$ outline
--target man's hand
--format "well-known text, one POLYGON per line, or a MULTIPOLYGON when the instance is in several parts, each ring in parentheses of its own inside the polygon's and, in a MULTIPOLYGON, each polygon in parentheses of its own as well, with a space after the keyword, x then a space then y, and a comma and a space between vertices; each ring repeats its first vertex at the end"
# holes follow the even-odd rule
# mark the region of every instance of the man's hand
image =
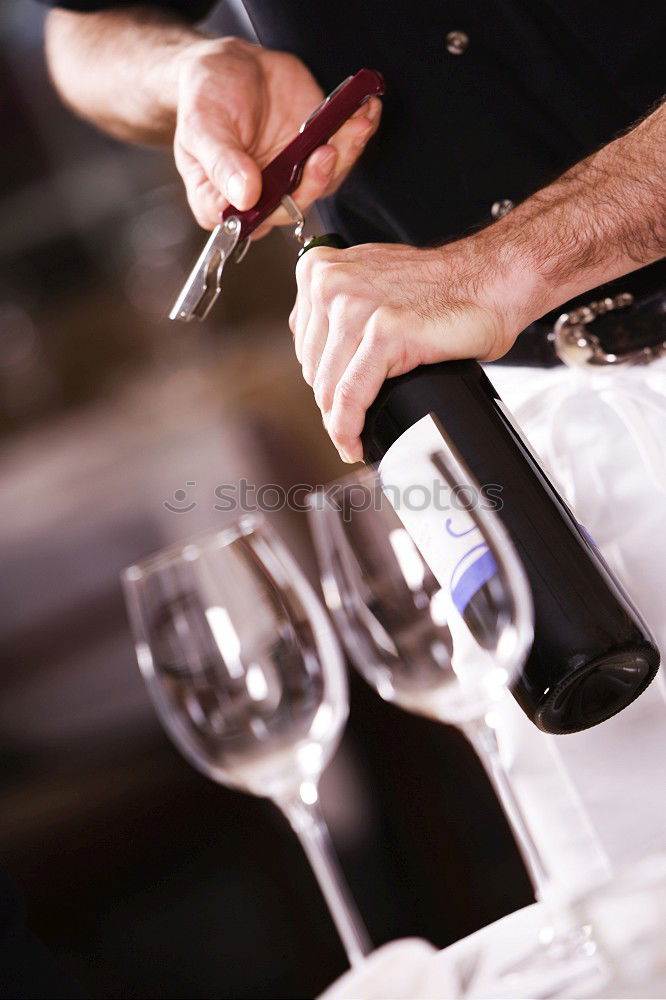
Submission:
MULTIPOLYGON (((273 51, 236 39, 210 39, 160 9, 129 6, 84 15, 61 9, 52 10, 46 24, 47 55, 52 78, 62 96, 76 111, 119 138, 152 143, 174 142, 175 160, 186 186, 189 203, 198 222, 209 230, 217 224, 220 212, 230 202, 240 210, 252 207, 261 195, 261 171, 295 136, 300 125, 325 96, 307 68, 293 55, 273 51)), ((344 179, 379 123, 381 103, 373 97, 327 143, 313 152, 307 162, 300 185, 292 197, 303 212, 314 200, 332 192, 344 179)), ((262 236, 273 225, 291 222, 284 210, 278 210, 252 237, 262 236)))
MULTIPOLYGON (((240 210, 251 208, 261 193, 261 169, 275 157, 297 133, 300 125, 325 96, 307 68, 294 55, 268 50, 233 38, 198 42, 182 54, 179 77, 175 147, 176 164, 184 180, 193 213, 201 225, 210 229, 219 221, 219 212, 230 202, 240 210)), ((332 192, 346 176, 379 123, 380 101, 374 97, 349 120, 328 143, 311 154, 293 198, 303 212, 316 200, 332 192)), ((261 236, 274 224, 286 224, 291 220, 282 208, 254 236, 261 236)))
POLYGON ((424 364, 461 358, 499 359, 511 346, 522 329, 562 303, 598 285, 659 259, 666 251, 666 175, 662 166, 666 143, 666 106, 662 106, 630 132, 580 163, 485 230, 439 249, 420 250, 398 245, 366 245, 347 250, 312 248, 299 262, 297 270, 298 293, 290 324, 304 377, 312 387, 329 433, 344 461, 356 461, 363 457, 359 438, 367 410, 384 380, 424 364))
POLYGON ((363 457, 359 438, 367 411, 385 379, 407 372, 421 364, 471 357, 492 361, 507 351, 527 320, 515 307, 515 296, 509 293, 505 268, 480 235, 439 249, 420 250, 404 245, 370 244, 344 250, 317 247, 304 254, 297 266, 298 298, 290 319, 297 354, 306 381, 311 385, 328 432, 344 461, 358 461, 363 457))

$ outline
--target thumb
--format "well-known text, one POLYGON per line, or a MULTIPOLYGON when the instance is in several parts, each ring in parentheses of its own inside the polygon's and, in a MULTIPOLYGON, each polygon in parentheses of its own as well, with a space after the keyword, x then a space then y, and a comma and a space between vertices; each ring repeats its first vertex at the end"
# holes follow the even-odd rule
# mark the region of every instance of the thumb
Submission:
POLYGON ((223 197, 239 210, 247 210, 257 202, 261 193, 261 170, 252 158, 241 146, 236 135, 230 130, 218 128, 215 135, 201 140, 198 152, 200 162, 210 181, 223 197))

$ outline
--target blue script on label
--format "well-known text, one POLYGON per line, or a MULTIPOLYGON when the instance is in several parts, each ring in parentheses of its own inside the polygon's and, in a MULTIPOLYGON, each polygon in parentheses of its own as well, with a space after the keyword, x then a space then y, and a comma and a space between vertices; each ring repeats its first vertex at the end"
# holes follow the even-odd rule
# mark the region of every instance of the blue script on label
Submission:
POLYGON ((451 603, 462 615, 476 592, 496 574, 497 566, 474 519, 466 507, 470 499, 469 492, 451 490, 438 472, 430 457, 437 452, 447 453, 449 449, 432 416, 428 415, 411 426, 387 451, 379 466, 380 475, 387 495, 402 522, 451 603))

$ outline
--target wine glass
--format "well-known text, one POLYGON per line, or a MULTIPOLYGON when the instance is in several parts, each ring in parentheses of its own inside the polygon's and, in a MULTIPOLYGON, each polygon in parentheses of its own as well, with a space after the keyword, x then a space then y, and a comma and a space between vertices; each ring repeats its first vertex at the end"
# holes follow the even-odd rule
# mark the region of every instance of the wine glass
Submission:
POLYGON ((613 878, 583 894, 574 904, 582 922, 590 923, 595 928, 595 938, 610 970, 610 988, 604 989, 604 996, 620 998, 639 995, 643 998, 663 996, 666 977, 666 854, 655 854, 644 858, 619 870, 613 878))
MULTIPOLYGON (((507 817, 531 877, 536 895, 549 909, 553 926, 543 928, 550 972, 556 972, 550 959, 575 958, 587 966, 595 948, 587 930, 571 923, 569 908, 522 811, 504 761, 496 731, 498 704, 518 678, 533 639, 533 612, 530 590, 518 556, 493 508, 494 502, 476 484, 445 436, 446 449, 384 466, 380 472, 367 468, 309 496, 308 514, 318 556, 325 599, 352 663, 384 699, 412 712, 459 727, 477 751, 507 817)), ((543 955, 530 952, 518 965, 506 969, 516 986, 543 971, 543 955)), ((577 800, 570 803, 571 815, 587 825, 577 800)), ((573 793, 568 786, 562 793, 569 799, 573 793)))
POLYGON ((318 803, 318 780, 336 749, 348 715, 348 695, 345 669, 335 634, 323 608, 286 548, 260 517, 247 516, 235 526, 169 548, 124 571, 123 580, 138 662, 159 718, 176 746, 196 769, 223 785, 272 799, 285 814, 302 843, 352 965, 369 952, 369 940, 340 871, 318 803))
MULTIPOLYGON (((425 510, 409 511, 410 504, 373 469, 362 469, 325 490, 315 491, 308 499, 308 514, 320 566, 324 597, 353 664, 383 699, 415 713, 461 728, 478 753, 515 830, 525 861, 537 886, 544 887, 548 878, 546 864, 534 842, 508 781, 496 734, 493 709, 517 675, 530 648, 533 634, 531 594, 522 568, 501 524, 494 519, 490 528, 486 510, 459 511, 470 521, 464 548, 485 559, 486 571, 476 565, 476 574, 481 585, 460 614, 450 588, 441 585, 433 558, 426 558, 414 539, 420 534, 427 547, 430 531, 425 510), (421 520, 420 532, 409 530, 410 524, 421 520)), ((440 475, 433 463, 432 475, 440 475)), ((473 575, 478 558, 470 566, 473 575)))

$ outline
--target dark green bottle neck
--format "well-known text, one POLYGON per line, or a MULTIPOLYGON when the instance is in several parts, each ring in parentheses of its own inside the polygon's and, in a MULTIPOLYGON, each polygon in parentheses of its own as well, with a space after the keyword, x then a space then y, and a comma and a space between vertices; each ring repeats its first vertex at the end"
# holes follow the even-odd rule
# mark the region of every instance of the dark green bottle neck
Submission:
POLYGON ((317 247, 330 247, 338 249, 347 249, 348 245, 337 233, 327 233, 326 234, 308 239, 298 253, 299 260, 308 250, 317 247))

